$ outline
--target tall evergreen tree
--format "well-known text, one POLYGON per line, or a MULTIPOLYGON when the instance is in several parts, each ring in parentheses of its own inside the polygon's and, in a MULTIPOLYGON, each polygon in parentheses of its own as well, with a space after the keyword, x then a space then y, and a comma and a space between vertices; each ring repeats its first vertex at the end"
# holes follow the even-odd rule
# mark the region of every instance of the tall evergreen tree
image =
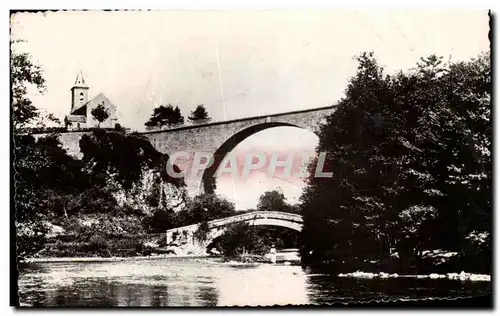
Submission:
POLYGON ((204 123, 210 121, 211 119, 208 114, 204 105, 202 104, 201 104, 197 106, 195 110, 191 112, 191 115, 187 118, 191 121, 195 123, 204 123))

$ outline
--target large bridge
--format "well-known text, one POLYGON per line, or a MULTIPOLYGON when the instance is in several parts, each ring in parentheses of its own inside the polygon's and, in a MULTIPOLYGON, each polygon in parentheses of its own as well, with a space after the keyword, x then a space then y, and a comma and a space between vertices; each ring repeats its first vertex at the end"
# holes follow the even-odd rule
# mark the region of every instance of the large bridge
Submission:
MULTIPOLYGON (((334 107, 321 107, 312 109, 282 113, 217 122, 152 131, 142 133, 158 151, 170 155, 176 152, 185 152, 192 153, 200 151, 213 154, 215 158, 213 165, 205 170, 199 177, 190 177, 185 179, 188 193, 191 197, 204 192, 213 193, 214 175, 223 158, 241 142, 248 137, 263 130, 275 127, 290 126, 305 129, 317 134, 319 125, 323 122, 326 116, 334 112, 334 107)), ((83 131, 72 131, 74 132, 61 133, 59 139, 68 153, 78 158, 82 156, 79 146, 79 141, 82 135, 90 133, 83 131)), ((182 158, 175 162, 182 167, 182 158)), ((39 133, 36 137, 44 135, 39 133)))
POLYGON ((267 211, 255 211, 210 221, 208 222, 209 232, 203 240, 197 240, 195 233, 201 224, 195 224, 171 229, 166 231, 166 235, 167 243, 175 243, 192 248, 192 251, 199 254, 205 253, 209 244, 224 233, 229 225, 237 223, 246 223, 252 226, 276 226, 285 227, 299 232, 302 230, 303 220, 301 215, 291 213, 267 211))
MULTIPOLYGON (((324 121, 325 117, 334 111, 333 107, 318 108, 291 112, 226 121, 187 126, 143 133, 158 151, 170 155, 180 151, 192 153, 199 151, 212 153, 215 158, 213 165, 209 168, 199 177, 186 179, 187 188, 191 196, 204 192, 213 193, 213 177, 223 157, 230 152, 241 142, 248 137, 256 133, 269 128, 285 126, 289 126, 301 128, 317 133, 319 125, 324 121)), ((182 166, 183 160, 179 159, 180 163, 182 166)))

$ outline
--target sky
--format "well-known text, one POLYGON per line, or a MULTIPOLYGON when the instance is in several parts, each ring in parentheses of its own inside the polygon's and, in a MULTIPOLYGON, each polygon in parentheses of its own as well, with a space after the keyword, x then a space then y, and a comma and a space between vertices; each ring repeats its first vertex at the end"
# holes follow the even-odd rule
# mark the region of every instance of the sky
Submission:
MULTIPOLYGON (((91 97, 103 92, 117 107, 118 121, 124 126, 141 131, 155 106, 171 103, 179 106, 185 118, 199 104, 204 104, 214 121, 218 121, 334 105, 342 96, 349 78, 355 74, 356 64, 353 57, 364 51, 374 51, 379 62, 390 72, 413 67, 420 57, 436 54, 452 60, 466 60, 489 48, 487 11, 458 9, 432 10, 368 10, 364 11, 324 9, 320 10, 232 11, 136 11, 106 12, 102 11, 27 13, 15 14, 11 19, 11 38, 25 40, 12 48, 30 53, 43 69, 48 89, 43 95, 31 94, 34 104, 62 119, 69 113, 71 102, 70 90, 78 72, 82 71, 89 86, 91 97)), ((266 190, 280 188, 290 202, 296 202, 303 186, 265 177, 251 183, 218 183, 218 193, 237 203, 239 209, 255 207, 259 196, 266 190)), ((311 150, 317 145, 317 138, 314 134, 297 128, 280 127, 262 131, 242 142, 237 149, 246 150, 257 144, 271 147, 279 145, 294 150, 311 150)))

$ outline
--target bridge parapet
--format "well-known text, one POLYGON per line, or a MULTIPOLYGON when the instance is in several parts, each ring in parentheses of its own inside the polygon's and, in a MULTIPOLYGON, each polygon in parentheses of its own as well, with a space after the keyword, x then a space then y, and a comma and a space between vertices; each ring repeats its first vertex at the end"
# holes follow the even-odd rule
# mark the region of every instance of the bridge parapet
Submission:
MULTIPOLYGON (((333 106, 319 108, 310 109, 246 118, 181 127, 164 130, 146 132, 141 134, 147 137, 157 151, 170 155, 179 152, 193 153, 202 151, 210 153, 219 157, 223 157, 234 149, 236 145, 252 135, 269 128, 282 127, 293 127, 302 128, 316 134, 319 127, 329 114, 336 110, 333 106)), ((192 197, 204 192, 213 193, 210 183, 220 161, 215 161, 211 168, 206 169, 201 177, 185 177, 188 194, 192 197)), ((184 172, 189 164, 189 158, 179 157, 175 162, 184 172)))
MULTIPOLYGON (((270 225, 286 227, 300 231, 303 223, 302 216, 298 214, 281 212, 267 211, 253 211, 255 212, 244 213, 220 219, 213 220, 208 222, 210 233, 210 240, 212 240, 223 233, 228 225, 236 223, 247 222, 251 225, 259 226, 262 225, 270 225)), ((167 242, 175 241, 174 234, 180 235, 183 238, 189 242, 194 242, 194 238, 193 236, 201 223, 198 223, 167 230, 166 233, 167 242)))
POLYGON ((266 211, 254 211, 256 212, 251 212, 237 215, 221 219, 215 220, 209 222, 209 227, 213 227, 224 226, 229 224, 234 223, 245 221, 249 221, 259 219, 278 219, 300 223, 302 223, 302 216, 297 214, 280 212, 266 211))

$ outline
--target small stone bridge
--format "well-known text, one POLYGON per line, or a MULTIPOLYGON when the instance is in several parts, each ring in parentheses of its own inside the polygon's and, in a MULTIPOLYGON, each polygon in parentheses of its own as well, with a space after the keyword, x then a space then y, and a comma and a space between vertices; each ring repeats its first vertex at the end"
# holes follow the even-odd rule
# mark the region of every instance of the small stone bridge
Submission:
POLYGON ((222 235, 230 224, 239 223, 247 223, 251 226, 277 226, 284 227, 301 232, 303 220, 301 215, 291 213, 268 211, 255 211, 210 221, 208 222, 209 230, 205 240, 197 240, 194 234, 197 230, 200 224, 195 224, 171 229, 166 231, 166 239, 168 244, 177 243, 184 248, 187 248, 192 253, 201 255, 206 253, 208 245, 216 238, 222 235))

